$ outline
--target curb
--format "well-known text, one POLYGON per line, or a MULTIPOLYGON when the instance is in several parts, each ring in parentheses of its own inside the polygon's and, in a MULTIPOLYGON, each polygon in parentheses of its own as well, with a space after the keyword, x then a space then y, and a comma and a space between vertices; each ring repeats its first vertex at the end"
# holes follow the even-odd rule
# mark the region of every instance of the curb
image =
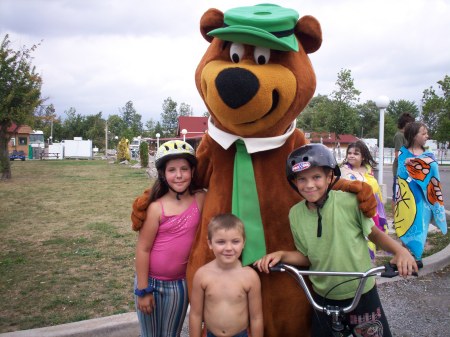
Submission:
MULTIPOLYGON (((77 322, 69 323, 55 326, 5 333, 1 333, 0 337, 138 337, 140 333, 137 316, 135 312, 127 313, 77 322)), ((420 270, 419 275, 422 276, 438 271, 450 264, 450 245, 439 252, 423 259, 424 267, 420 270)), ((397 277, 392 279, 383 278, 377 279, 377 284, 381 284, 389 282, 395 282, 402 279, 397 277)))

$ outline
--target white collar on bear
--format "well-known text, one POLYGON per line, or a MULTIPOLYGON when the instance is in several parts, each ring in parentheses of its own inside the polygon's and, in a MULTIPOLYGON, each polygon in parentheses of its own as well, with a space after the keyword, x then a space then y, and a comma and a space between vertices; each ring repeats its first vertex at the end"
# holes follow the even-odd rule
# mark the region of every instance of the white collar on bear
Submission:
POLYGON ((211 117, 208 120, 208 134, 220 145, 226 150, 238 139, 242 139, 246 146, 248 153, 260 152, 277 148, 282 146, 286 141, 289 136, 293 133, 295 129, 296 121, 294 120, 289 128, 286 133, 280 136, 271 137, 255 138, 243 138, 239 136, 232 134, 226 132, 217 128, 212 122, 211 117))

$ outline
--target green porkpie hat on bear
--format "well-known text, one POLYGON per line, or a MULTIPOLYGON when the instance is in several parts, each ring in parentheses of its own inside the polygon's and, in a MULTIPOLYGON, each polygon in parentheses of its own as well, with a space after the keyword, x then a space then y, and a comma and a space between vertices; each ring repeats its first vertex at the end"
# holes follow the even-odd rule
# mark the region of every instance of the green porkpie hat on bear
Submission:
POLYGON ((258 46, 283 51, 298 51, 298 43, 294 31, 299 15, 297 11, 272 4, 261 4, 253 6, 232 8, 224 13, 224 26, 211 31, 207 34, 222 40, 258 46))

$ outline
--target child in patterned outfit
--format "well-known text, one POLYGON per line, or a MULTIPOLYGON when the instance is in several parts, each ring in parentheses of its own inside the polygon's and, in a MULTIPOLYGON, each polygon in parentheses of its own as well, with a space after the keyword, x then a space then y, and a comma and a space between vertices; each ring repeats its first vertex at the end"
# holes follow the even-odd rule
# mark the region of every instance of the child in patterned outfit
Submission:
MULTIPOLYGON (((176 139, 165 143, 160 146, 156 154, 155 163, 158 173, 158 177, 151 190, 148 200, 136 199, 133 209, 137 208, 136 204, 143 204, 146 213, 140 227, 135 225, 132 229, 139 230, 135 263, 136 267, 135 296, 136 309, 141 329, 141 337, 154 336, 176 337, 180 335, 188 305, 186 282, 186 268, 191 247, 199 221, 205 193, 196 189, 192 182, 197 162, 193 148, 187 143, 176 139)), ((133 218, 133 224, 137 223, 133 218)))

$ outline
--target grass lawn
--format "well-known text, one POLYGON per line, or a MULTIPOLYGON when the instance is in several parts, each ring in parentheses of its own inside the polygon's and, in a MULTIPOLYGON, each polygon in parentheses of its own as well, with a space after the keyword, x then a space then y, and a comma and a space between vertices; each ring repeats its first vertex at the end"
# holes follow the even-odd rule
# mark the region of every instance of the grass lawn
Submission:
POLYGON ((0 333, 54 325, 133 311, 134 305, 132 294, 134 269, 134 253, 136 233, 131 230, 130 212, 133 199, 151 184, 144 169, 136 169, 99 160, 51 160, 45 161, 12 161, 12 180, 0 184, 0 333))

